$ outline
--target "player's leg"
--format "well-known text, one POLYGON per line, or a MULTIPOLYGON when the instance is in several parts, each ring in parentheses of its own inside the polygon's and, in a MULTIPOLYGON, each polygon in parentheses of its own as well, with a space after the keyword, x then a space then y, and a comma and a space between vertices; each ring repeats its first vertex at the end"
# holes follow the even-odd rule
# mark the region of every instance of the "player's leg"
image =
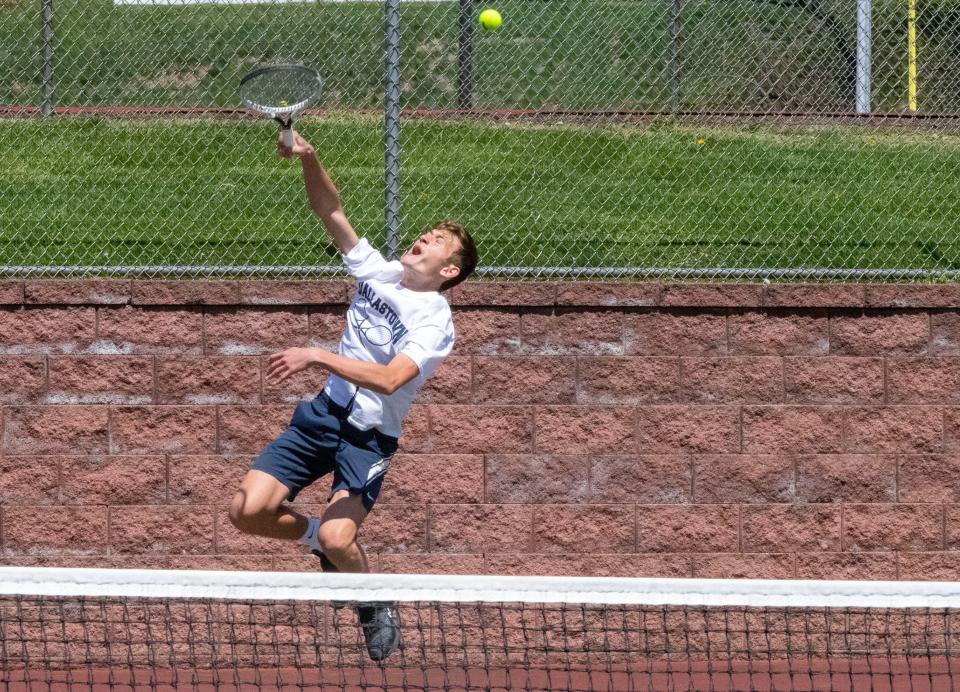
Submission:
POLYGON ((347 572, 368 572, 369 568, 365 553, 357 541, 359 529, 368 513, 363 501, 363 495, 341 488, 333 493, 322 516, 319 529, 319 540, 323 554, 331 561, 338 571, 347 572))
POLYGON ((303 536, 308 526, 308 518, 296 512, 284 504, 290 493, 290 489, 275 477, 261 470, 251 469, 247 473, 232 500, 229 512, 230 519, 234 526, 241 531, 253 535, 295 540, 303 536))
POLYGON ((373 430, 359 431, 343 419, 341 430, 341 443, 336 450, 334 475, 329 501, 322 518, 319 532, 322 551, 339 571, 350 572, 368 572, 366 556, 356 540, 360 527, 378 499, 390 461, 397 448, 397 440, 373 430))
MULTIPOLYGON (((343 444, 338 448, 331 497, 321 520, 320 537, 324 553, 342 571, 369 571, 366 556, 357 539, 359 530, 378 498, 390 460, 397 447, 397 440, 374 431, 357 431, 344 422, 343 433, 343 444)), ((358 603, 356 608, 370 657, 374 660, 381 660, 400 647, 402 642, 399 618, 394 603, 358 603)))
POLYGON ((240 531, 256 535, 296 540, 312 549, 319 550, 319 519, 304 516, 285 503, 294 499, 299 492, 320 477, 332 471, 338 436, 326 433, 325 412, 312 402, 303 402, 297 407, 289 427, 268 445, 257 458, 243 480, 230 505, 230 520, 240 531))
MULTIPOLYGON (((357 540, 359 529, 368 513, 362 494, 342 489, 333 493, 322 517, 320 535, 323 552, 336 566, 339 572, 368 572, 367 556, 357 540)), ((402 641, 399 621, 395 605, 391 603, 356 603, 355 608, 364 636, 369 656, 376 661, 383 660, 399 647, 402 641)))

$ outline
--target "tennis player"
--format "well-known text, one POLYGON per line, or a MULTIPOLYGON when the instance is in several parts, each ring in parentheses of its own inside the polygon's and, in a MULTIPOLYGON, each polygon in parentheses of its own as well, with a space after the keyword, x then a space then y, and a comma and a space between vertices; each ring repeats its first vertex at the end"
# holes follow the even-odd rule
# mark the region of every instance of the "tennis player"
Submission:
MULTIPOLYGON (((288 427, 262 451, 247 473, 230 505, 230 520, 244 533, 299 541, 319 557, 324 571, 365 572, 370 569, 364 551, 357 541, 358 530, 375 504, 400 435, 402 421, 423 383, 450 352, 455 341, 450 308, 441 292, 467 279, 477 263, 477 251, 469 232, 454 222, 441 222, 422 235, 398 261, 387 261, 367 240, 359 238, 345 215, 335 185, 318 160, 312 146, 296 132, 292 148, 277 141, 280 156, 300 158, 309 204, 342 254, 347 269, 357 280, 355 296, 347 311, 347 324, 336 354, 319 348, 290 348, 270 356, 267 377, 276 384, 309 367, 321 368, 330 374, 322 391, 314 400, 298 404, 288 427), (287 505, 304 488, 325 475, 333 475, 328 502, 320 518, 304 516, 287 505)), ((400 645, 400 627, 393 608, 386 604, 371 604, 357 608, 371 659, 382 660, 400 645)))

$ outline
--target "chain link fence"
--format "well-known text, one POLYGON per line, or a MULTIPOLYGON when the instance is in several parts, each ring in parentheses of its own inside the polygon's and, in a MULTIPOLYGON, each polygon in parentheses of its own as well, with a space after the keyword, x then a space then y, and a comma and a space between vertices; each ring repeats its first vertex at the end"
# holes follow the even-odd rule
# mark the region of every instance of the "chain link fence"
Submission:
POLYGON ((0 264, 7 275, 313 276, 338 270, 337 255, 305 205, 298 166, 275 156, 276 125, 239 110, 239 78, 254 66, 280 60, 316 66, 326 81, 321 101, 297 126, 313 142, 341 190, 344 206, 356 229, 396 254, 437 219, 456 218, 472 229, 481 249, 482 272, 497 276, 576 276, 953 278, 960 273, 960 82, 954 69, 960 50, 960 10, 946 0, 375 0, 0 0, 0 157, 0 264), (481 30, 476 16, 490 4, 505 20, 497 31, 481 30))

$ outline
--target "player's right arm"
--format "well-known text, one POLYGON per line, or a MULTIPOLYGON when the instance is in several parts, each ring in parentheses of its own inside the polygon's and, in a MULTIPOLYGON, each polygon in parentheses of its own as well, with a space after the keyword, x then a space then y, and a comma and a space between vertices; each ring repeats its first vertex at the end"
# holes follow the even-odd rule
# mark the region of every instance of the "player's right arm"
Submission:
POLYGON ((331 238, 342 254, 346 254, 359 242, 359 238, 347 218, 341 204, 338 192, 332 180, 317 158, 313 146, 298 133, 293 132, 294 144, 292 148, 285 147, 281 138, 278 142, 278 152, 286 158, 293 156, 299 157, 302 164, 305 186, 310 207, 324 225, 331 238))

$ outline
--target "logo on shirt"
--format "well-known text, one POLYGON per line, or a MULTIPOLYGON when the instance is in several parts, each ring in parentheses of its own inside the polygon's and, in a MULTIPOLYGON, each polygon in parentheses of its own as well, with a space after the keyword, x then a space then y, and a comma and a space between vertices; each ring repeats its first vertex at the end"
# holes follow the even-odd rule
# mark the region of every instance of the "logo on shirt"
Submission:
POLYGON ((358 287, 358 297, 349 313, 350 322, 364 340, 374 346, 385 346, 391 343, 397 343, 408 331, 393 308, 379 297, 366 282, 359 282, 358 287))

